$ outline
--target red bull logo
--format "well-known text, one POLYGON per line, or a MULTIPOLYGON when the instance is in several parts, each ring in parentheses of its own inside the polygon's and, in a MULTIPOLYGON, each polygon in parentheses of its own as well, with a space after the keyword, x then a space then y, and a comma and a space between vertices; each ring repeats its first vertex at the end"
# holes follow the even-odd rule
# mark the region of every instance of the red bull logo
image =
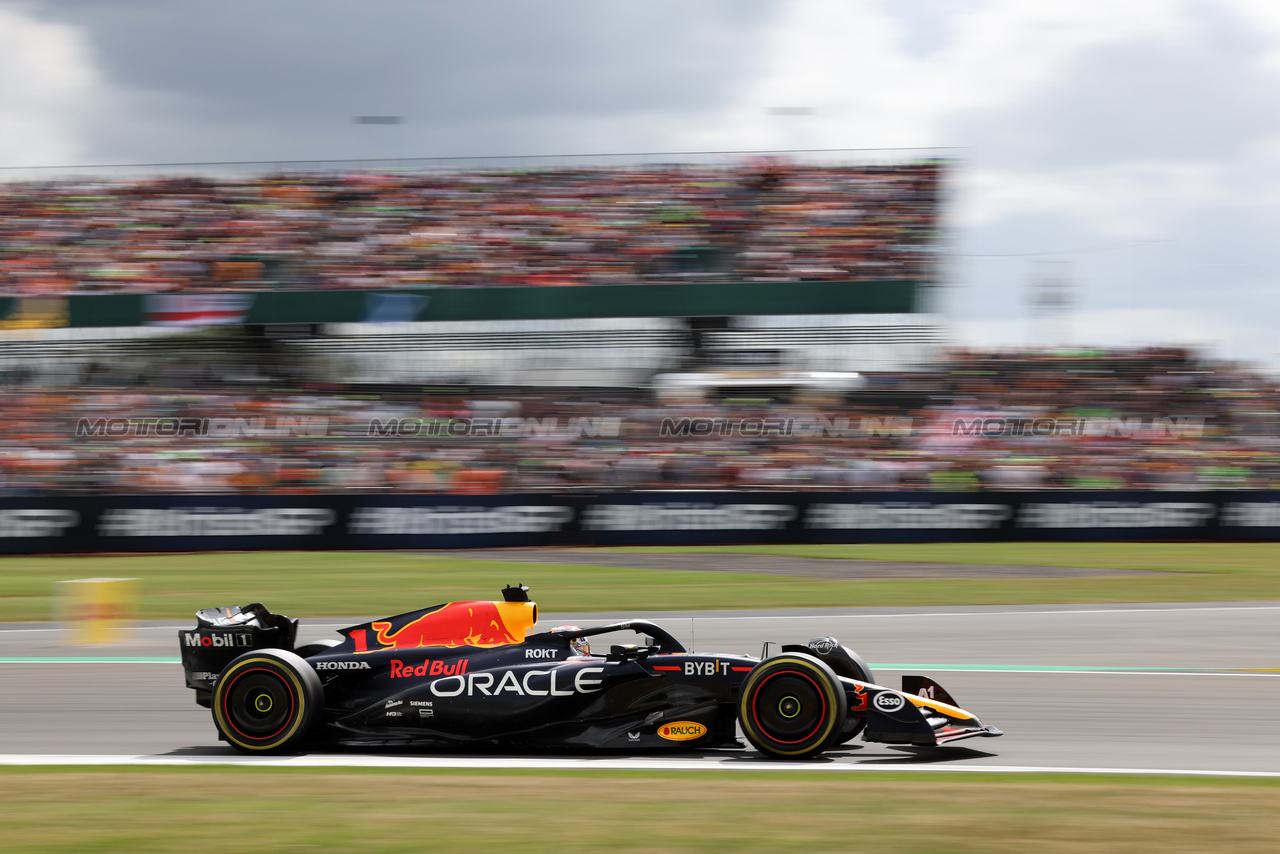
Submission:
POLYGON ((390 663, 390 678, 406 678, 414 676, 442 675, 449 676, 466 674, 468 665, 468 658, 448 664, 440 660, 426 660, 416 666, 412 664, 407 665, 402 661, 393 659, 390 663))
POLYGON ((377 646, 364 644, 365 630, 351 631, 358 652, 392 649, 401 650, 437 646, 450 647, 490 647, 519 643, 536 622, 536 607, 531 603, 478 601, 450 603, 415 618, 394 630, 390 621, 372 622, 371 626, 377 646))

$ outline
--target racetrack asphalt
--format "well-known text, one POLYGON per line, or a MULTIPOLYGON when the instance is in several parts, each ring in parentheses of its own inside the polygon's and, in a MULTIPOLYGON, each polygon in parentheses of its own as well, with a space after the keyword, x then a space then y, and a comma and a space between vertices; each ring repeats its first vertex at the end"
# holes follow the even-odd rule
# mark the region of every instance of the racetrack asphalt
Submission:
MULTIPOLYGON (((967 709, 1007 733, 1003 738, 971 740, 935 751, 897 748, 856 742, 829 752, 829 768, 1044 768, 1280 774, 1280 602, 1235 603, 828 609, 648 614, 544 615, 541 625, 592 624, 632 616, 655 620, 697 651, 760 654, 762 642, 802 642, 815 635, 834 635, 873 664, 878 682, 896 688, 904 671, 935 677, 967 709)), ((192 624, 149 624, 140 627, 131 643, 105 648, 65 647, 54 625, 0 625, 0 755, 159 755, 177 759, 235 759, 236 754, 217 741, 208 710, 196 706, 177 663, 177 630, 192 624)), ((757 754, 744 752, 678 754, 696 767, 749 763, 757 754)), ((300 642, 323 636, 363 618, 307 620, 303 614, 300 642)), ((635 757, 639 765, 660 760, 635 757)), ((446 756, 440 762, 470 761, 446 756)))

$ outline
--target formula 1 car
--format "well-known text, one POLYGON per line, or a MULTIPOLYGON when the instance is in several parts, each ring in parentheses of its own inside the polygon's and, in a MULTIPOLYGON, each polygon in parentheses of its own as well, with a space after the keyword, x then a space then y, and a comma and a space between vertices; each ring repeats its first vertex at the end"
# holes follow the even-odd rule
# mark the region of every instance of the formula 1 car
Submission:
POLYGON ((855 653, 829 637, 814 638, 805 645, 782 645, 776 654, 764 657, 689 652, 662 627, 640 619, 585 628, 569 626, 537 631, 538 609, 523 586, 505 587, 502 601, 453 602, 343 629, 343 639, 294 646, 298 621, 272 613, 261 604, 201 610, 194 631, 178 631, 186 682, 199 704, 210 708, 220 739, 247 753, 290 751, 325 745, 421 747, 489 745, 510 749, 605 749, 641 751, 687 748, 742 747, 737 729, 767 758, 809 758, 861 734, 866 741, 933 747, 966 738, 1003 734, 960 708, 938 684, 923 676, 904 676, 901 692, 875 684, 868 665, 855 653), (642 635, 643 643, 613 644, 606 655, 590 650, 590 638, 619 631, 642 635))

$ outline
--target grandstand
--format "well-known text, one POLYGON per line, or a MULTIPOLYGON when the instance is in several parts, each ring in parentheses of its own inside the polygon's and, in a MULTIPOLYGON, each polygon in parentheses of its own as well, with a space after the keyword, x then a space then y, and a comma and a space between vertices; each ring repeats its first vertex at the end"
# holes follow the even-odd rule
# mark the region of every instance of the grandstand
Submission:
POLYGON ((1180 350, 1011 354, 946 351, 942 324, 926 310, 941 273, 945 162, 924 157, 858 165, 829 154, 809 162, 781 155, 676 164, 669 155, 647 163, 387 164, 285 166, 233 175, 193 167, 184 175, 50 178, 0 184, 0 396, 0 474, 7 494, 540 491, 662 489, 897 490, 1271 487, 1279 478, 1275 386, 1263 377, 1180 350))
POLYGON ((894 490, 1271 488, 1279 479, 1275 386, 1267 378, 1181 350, 1009 354, 947 351, 943 326, 927 309, 941 272, 945 162, 920 156, 876 163, 828 152, 811 160, 781 155, 676 163, 672 155, 624 163, 435 163, 278 165, 252 173, 191 167, 185 174, 51 177, 0 184, 0 396, 0 474, 8 494, 540 491, 664 489, 894 490))
POLYGON ((940 214, 946 163, 924 153, 887 162, 869 162, 867 151, 730 156, 649 155, 624 164, 605 158, 515 162, 402 161, 352 164, 194 164, 168 169, 106 169, 104 175, 14 173, 0 191, 0 325, 20 336, 0 343, 0 366, 41 376, 84 370, 95 359, 164 362, 168 350, 234 351, 265 377, 288 365, 290 378, 479 386, 634 388, 665 372, 742 366, 752 358, 760 371, 903 369, 927 361, 943 338, 936 320, 922 313, 939 272, 940 214), (221 337, 155 339, 154 330, 216 326, 226 327, 221 337), (57 348, 30 345, 57 338, 57 348))

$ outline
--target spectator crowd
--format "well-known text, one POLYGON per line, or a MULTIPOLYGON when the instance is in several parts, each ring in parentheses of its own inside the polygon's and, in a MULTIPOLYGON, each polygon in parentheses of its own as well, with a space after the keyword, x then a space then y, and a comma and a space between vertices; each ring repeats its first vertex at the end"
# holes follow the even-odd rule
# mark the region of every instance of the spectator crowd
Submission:
POLYGON ((288 492, 512 492, 590 489, 878 489, 883 490, 1280 488, 1280 390, 1273 379, 1236 365, 1199 359, 1179 349, 1061 354, 955 352, 925 373, 882 374, 844 399, 660 401, 639 393, 589 397, 543 392, 495 399, 482 395, 451 397, 407 394, 401 389, 308 386, 262 394, 231 383, 218 386, 168 385, 160 374, 152 386, 115 386, 103 379, 79 387, 50 388, 14 381, 0 393, 0 486, 5 494, 288 492))
MULTIPOLYGON (((661 399, 639 389, 598 395, 530 390, 517 395, 411 393, 403 388, 283 381, 255 384, 256 371, 220 378, 194 364, 127 379, 106 370, 55 387, 21 369, 0 378, 0 493, 24 495, 171 492, 511 492, 586 489, 1120 489, 1280 488, 1280 391, 1269 376, 1178 349, 1061 353, 954 352, 927 370, 871 375, 864 389, 844 395, 783 394, 774 399, 661 399)), ((281 174, 251 179, 174 178, 131 182, 53 181, 0 184, 0 295, 35 297, 75 294, 225 292, 282 288, 307 289, 615 285, 665 282, 931 279, 944 163, 833 167, 761 158, 732 165, 281 174)))
POLYGON ((921 279, 931 274, 942 165, 936 162, 882 166, 802 166, 771 159, 718 167, 683 166, 476 171, 313 173, 230 180, 180 178, 124 183, 79 180, 0 184, 0 294, 16 296, 79 294, 205 292, 268 289, 618 285, 661 282, 921 279))

